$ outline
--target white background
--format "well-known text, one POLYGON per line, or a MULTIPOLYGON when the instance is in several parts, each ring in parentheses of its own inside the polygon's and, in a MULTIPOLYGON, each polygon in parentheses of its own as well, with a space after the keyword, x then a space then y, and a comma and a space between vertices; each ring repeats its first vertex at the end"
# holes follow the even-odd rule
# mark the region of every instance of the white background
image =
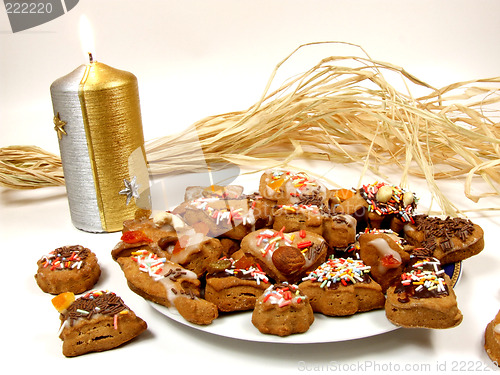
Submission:
MULTIPOLYGON (((32 29, 12 34, 4 8, 0 8, 0 147, 18 144, 34 144, 57 154, 58 150, 49 91, 50 84, 86 61, 80 45, 78 26, 82 13, 90 19, 95 37, 95 58, 111 66, 132 72, 138 77, 145 139, 150 140, 176 131, 210 115, 245 109, 258 100, 275 65, 302 43, 321 41, 342 41, 360 45, 372 58, 393 63, 437 87, 454 82, 500 75, 500 2, 476 0, 463 1, 279 1, 275 0, 229 1, 200 0, 196 1, 114 1, 82 0, 75 8, 62 17, 32 29)), ((0 278, 4 291, 1 313, 4 348, 0 355, 1 367, 57 373, 92 371, 162 371, 190 369, 198 373, 213 370, 243 373, 257 372, 291 373, 322 368, 333 371, 332 361, 351 366, 368 364, 384 366, 431 365, 431 369, 459 370, 462 362, 476 369, 493 369, 482 348, 483 329, 500 308, 497 247, 499 218, 496 212, 471 213, 471 217, 485 229, 486 248, 480 255, 465 261, 461 280, 456 290, 464 319, 459 327, 446 331, 398 330, 378 336, 338 343, 295 345, 262 344, 224 338, 191 330, 161 316, 139 297, 130 292, 118 267, 110 258, 109 251, 119 239, 119 234, 94 235, 78 231, 71 225, 64 188, 49 188, 36 191, 0 190, 0 250, 5 256, 0 278), (136 313, 147 321, 150 329, 136 341, 117 350, 71 359, 63 358, 58 335, 58 313, 51 307, 50 298, 38 288, 33 279, 37 258, 62 244, 83 244, 97 252, 104 273, 97 287, 115 290, 136 313)), ((359 54, 359 48, 336 45, 311 48, 297 55, 284 67, 283 78, 297 74, 330 55, 359 54)), ((464 208, 478 208, 463 197, 462 185, 458 182, 445 184, 457 204, 464 208)), ((358 181, 355 171, 345 176, 346 188, 358 181)), ((479 202, 481 207, 498 207, 498 198, 479 202)), ((414 189, 425 189, 425 184, 414 189)))

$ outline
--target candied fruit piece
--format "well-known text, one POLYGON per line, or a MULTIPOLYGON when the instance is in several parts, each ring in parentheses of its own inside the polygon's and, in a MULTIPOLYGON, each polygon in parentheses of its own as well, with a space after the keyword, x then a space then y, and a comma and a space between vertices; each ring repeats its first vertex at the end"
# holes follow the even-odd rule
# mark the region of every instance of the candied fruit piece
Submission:
POLYGON ((285 179, 281 178, 274 180, 269 183, 268 186, 272 189, 276 191, 282 186, 285 181, 285 179))
POLYGON ((382 265, 383 266, 387 268, 396 268, 401 265, 401 261, 397 260, 393 255, 389 254, 381 258, 380 261, 382 265))
POLYGON ((152 242, 152 240, 148 238, 144 232, 140 231, 126 231, 128 232, 124 232, 121 238, 122 241, 126 243, 131 244, 142 242, 152 242))
POLYGON ((56 310, 61 313, 67 309, 74 301, 75 297, 74 293, 70 292, 64 292, 52 298, 52 303, 56 310))
POLYGON ((336 196, 342 201, 344 201, 350 198, 354 195, 354 192, 352 190, 348 189, 340 189, 335 192, 335 196, 336 196))

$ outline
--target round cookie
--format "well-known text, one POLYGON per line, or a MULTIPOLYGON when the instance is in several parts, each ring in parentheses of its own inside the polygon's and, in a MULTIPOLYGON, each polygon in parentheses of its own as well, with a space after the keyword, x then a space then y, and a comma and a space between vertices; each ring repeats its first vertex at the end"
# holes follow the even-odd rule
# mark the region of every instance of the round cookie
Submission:
POLYGON ((73 245, 58 248, 45 255, 37 261, 38 269, 35 278, 36 282, 44 292, 52 294, 59 294, 65 292, 71 292, 75 294, 79 294, 92 289, 99 279, 101 272, 96 255, 88 249, 80 245, 73 245))

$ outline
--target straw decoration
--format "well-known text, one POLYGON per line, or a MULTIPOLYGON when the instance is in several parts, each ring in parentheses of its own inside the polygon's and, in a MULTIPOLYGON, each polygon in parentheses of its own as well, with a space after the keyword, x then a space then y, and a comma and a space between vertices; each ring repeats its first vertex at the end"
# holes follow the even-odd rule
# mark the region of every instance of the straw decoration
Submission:
MULTIPOLYGON (((486 196, 500 196, 500 128, 498 106, 500 100, 499 77, 459 82, 437 89, 408 73, 402 68, 389 63, 372 60, 369 56, 333 56, 324 59, 307 71, 291 78, 274 91, 270 90, 276 74, 283 64, 302 48, 322 42, 302 45, 276 66, 260 100, 246 110, 211 116, 197 122, 183 132, 147 141, 145 147, 151 174, 164 174, 205 169, 207 165, 233 164, 260 170, 271 167, 286 167, 295 159, 313 159, 342 164, 357 163, 381 176, 383 167, 398 168, 401 172, 401 184, 405 184, 409 175, 424 178, 444 213, 453 215, 457 209, 441 194, 436 180, 463 177, 465 195, 474 201, 486 196), (472 184, 475 176, 480 176, 491 188, 491 192, 478 196, 472 194, 472 184), (415 98, 411 93, 416 89, 426 92, 415 98), (393 84, 389 83, 388 76, 397 81, 393 84)), ((36 187, 38 175, 30 181, 30 187, 36 187)), ((0 170, 0 183, 4 183, 5 176, 0 170)))

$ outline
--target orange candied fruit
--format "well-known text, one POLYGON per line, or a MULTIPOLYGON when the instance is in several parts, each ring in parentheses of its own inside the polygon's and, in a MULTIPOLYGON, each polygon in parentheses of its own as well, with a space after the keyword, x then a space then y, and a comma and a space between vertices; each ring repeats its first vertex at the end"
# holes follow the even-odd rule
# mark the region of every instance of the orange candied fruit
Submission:
POLYGON ((132 244, 140 242, 152 242, 152 240, 148 238, 144 232, 143 231, 135 230, 130 230, 132 231, 127 231, 122 234, 121 239, 124 243, 132 244))
POLYGON ((52 303, 56 310, 61 313, 67 309, 75 300, 75 296, 74 293, 70 292, 64 292, 52 298, 52 303))
POLYGON ((280 178, 275 180, 274 180, 269 183, 268 183, 267 187, 268 186, 272 189, 276 191, 284 184, 285 180, 284 178, 280 178))
POLYGON ((335 192, 335 196, 336 196, 342 201, 344 201, 350 198, 354 195, 354 192, 352 190, 348 189, 340 189, 335 192))

